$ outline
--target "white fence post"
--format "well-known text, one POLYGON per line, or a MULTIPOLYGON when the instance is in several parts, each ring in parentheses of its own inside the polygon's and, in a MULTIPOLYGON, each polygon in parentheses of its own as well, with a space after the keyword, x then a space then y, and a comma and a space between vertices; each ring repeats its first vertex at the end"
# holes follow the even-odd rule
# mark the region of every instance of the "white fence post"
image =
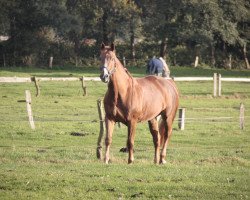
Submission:
POLYGON ((216 97, 217 95, 217 73, 214 73, 213 78, 213 96, 216 97))
POLYGON ((180 108, 179 111, 178 125, 179 129, 184 130, 185 128, 185 108, 180 108))
POLYGON ((222 85, 221 82, 221 74, 218 74, 218 78, 217 76, 218 80, 218 95, 220 98, 221 94, 222 85))

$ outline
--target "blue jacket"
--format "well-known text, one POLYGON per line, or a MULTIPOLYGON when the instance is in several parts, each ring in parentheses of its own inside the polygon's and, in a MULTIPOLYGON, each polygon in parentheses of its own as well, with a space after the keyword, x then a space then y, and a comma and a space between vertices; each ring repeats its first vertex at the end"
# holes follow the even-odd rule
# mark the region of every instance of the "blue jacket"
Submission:
POLYGON ((146 72, 147 74, 151 74, 156 75, 154 74, 162 73, 163 69, 163 64, 161 60, 157 58, 152 58, 148 63, 146 72))

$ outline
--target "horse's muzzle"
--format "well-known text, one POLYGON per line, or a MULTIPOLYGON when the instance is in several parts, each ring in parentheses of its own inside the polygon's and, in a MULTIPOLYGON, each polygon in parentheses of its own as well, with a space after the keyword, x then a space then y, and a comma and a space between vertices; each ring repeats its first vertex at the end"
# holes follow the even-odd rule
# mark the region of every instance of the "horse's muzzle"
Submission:
POLYGON ((109 72, 108 71, 106 67, 104 66, 99 68, 102 70, 100 71, 102 71, 100 75, 101 82, 102 80, 104 83, 108 83, 110 78, 109 72))
POLYGON ((101 74, 100 77, 101 81, 105 83, 108 83, 109 81, 109 75, 105 74, 101 74))

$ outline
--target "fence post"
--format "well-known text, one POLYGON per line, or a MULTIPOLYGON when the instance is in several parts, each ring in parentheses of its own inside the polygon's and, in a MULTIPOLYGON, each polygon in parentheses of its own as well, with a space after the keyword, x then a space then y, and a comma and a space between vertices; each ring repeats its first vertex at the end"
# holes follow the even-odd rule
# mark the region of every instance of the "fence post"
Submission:
POLYGON ((103 135, 105 131, 105 122, 104 118, 105 119, 103 106, 103 102, 100 98, 99 100, 98 98, 97 103, 98 110, 100 122, 100 128, 99 137, 98 137, 96 154, 98 159, 102 159, 102 147, 103 135))
POLYGON ((84 92, 83 95, 84 96, 88 95, 87 94, 86 84, 84 80, 84 76, 82 76, 82 79, 81 77, 83 91, 84 92))
POLYGON ((178 125, 179 129, 184 130, 185 126, 185 108, 180 108, 179 111, 178 125))
POLYGON ((124 55, 123 58, 123 66, 126 67, 126 59, 124 55))
POLYGON ((241 103, 240 106, 240 120, 239 118, 240 122, 240 129, 242 129, 243 131, 244 127, 244 116, 245 108, 243 103, 241 103))
POLYGON ((25 90, 26 102, 27 111, 30 125, 32 129, 35 129, 35 126, 33 117, 31 107, 31 94, 29 90, 25 90))
POLYGON ((36 96, 37 98, 40 94, 40 88, 39 87, 37 78, 34 76, 32 80, 34 81, 36 89, 36 96))
POLYGON ((218 78, 217 76, 218 80, 218 95, 220 98, 221 94, 221 86, 222 88, 221 81, 221 74, 218 74, 218 78))
POLYGON ((214 73, 213 78, 213 96, 216 97, 217 95, 217 73, 214 73))

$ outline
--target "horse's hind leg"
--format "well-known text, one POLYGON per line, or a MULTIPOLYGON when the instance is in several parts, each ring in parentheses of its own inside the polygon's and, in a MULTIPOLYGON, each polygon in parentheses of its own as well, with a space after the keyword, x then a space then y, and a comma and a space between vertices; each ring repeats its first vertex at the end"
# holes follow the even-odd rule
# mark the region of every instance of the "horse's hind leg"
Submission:
POLYGON ((160 162, 161 164, 165 164, 166 162, 166 151, 172 132, 172 126, 173 120, 171 118, 167 118, 167 117, 163 115, 162 117, 162 121, 160 126, 160 130, 162 137, 162 149, 161 153, 160 162))
POLYGON ((151 134, 152 134, 155 149, 155 153, 154 162, 157 164, 159 164, 160 158, 160 136, 158 127, 158 123, 156 119, 151 119, 153 120, 148 121, 149 126, 151 134))
POLYGON ((105 158, 104 160, 106 164, 108 164, 110 157, 109 158, 110 150, 110 146, 112 142, 112 136, 115 123, 115 122, 110 120, 106 118, 105 117, 106 133, 106 137, 105 141, 106 149, 105 158))

